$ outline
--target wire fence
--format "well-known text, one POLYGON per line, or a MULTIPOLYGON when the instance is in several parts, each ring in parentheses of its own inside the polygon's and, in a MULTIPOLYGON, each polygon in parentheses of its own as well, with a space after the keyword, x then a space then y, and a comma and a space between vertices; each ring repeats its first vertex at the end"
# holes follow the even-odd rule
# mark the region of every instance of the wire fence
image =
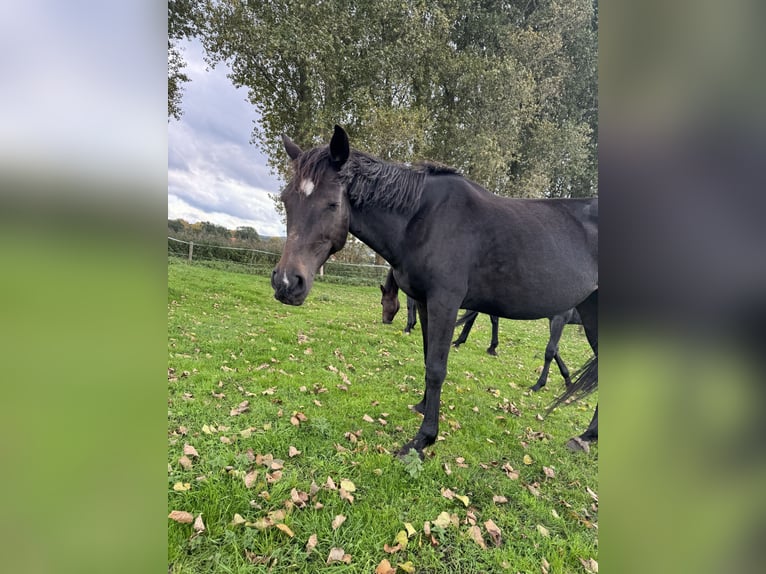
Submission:
MULTIPOLYGON (((256 249, 231 247, 227 246, 199 243, 168 237, 168 259, 176 263, 185 262, 192 264, 201 264, 223 270, 269 276, 280 258, 280 254, 256 249)), ((320 281, 358 285, 372 285, 384 283, 389 269, 388 265, 354 264, 333 261, 327 261, 315 277, 315 281, 320 281)))

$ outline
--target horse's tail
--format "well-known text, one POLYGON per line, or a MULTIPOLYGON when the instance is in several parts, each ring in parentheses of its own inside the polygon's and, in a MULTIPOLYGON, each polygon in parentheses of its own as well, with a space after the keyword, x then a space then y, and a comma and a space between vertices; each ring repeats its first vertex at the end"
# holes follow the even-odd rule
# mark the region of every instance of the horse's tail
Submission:
POLYGON ((466 310, 462 317, 459 317, 455 325, 458 326, 465 324, 469 320, 475 318, 479 313, 476 311, 470 310, 466 310))
POLYGON ((598 388, 598 356, 594 354, 575 374, 573 383, 568 386, 563 394, 557 398, 547 410, 548 413, 558 406, 571 399, 580 399, 586 396, 598 388))

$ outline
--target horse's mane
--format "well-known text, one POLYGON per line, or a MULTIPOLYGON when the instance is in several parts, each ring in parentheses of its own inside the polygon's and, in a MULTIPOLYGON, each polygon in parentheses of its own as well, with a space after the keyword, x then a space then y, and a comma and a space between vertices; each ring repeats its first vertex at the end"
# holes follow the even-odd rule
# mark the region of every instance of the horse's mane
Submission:
MULTIPOLYGON (((416 164, 412 166, 384 161, 371 155, 355 150, 351 150, 350 156, 341 169, 339 175, 340 181, 347 189, 349 199, 354 207, 376 206, 400 212, 407 212, 416 208, 420 201, 426 176, 458 174, 457 170, 447 166, 426 162, 416 164)), ((297 189, 298 182, 305 180, 318 181, 331 165, 329 146, 321 146, 304 152, 298 159, 295 177, 283 193, 291 193, 297 189)))

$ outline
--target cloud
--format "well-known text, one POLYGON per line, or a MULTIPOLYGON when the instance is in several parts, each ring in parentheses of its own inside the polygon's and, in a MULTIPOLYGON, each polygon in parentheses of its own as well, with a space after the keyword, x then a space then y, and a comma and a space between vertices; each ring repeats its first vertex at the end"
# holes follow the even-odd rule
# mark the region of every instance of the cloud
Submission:
POLYGON ((271 171, 263 154, 249 142, 254 123, 258 117, 254 108, 247 100, 247 89, 234 87, 226 76, 227 67, 221 63, 214 69, 208 69, 202 58, 202 50, 198 43, 191 42, 184 45, 184 57, 188 63, 185 71, 192 80, 185 85, 182 105, 184 113, 180 121, 171 121, 168 126, 168 217, 197 221, 204 220, 231 228, 244 225, 253 226, 261 235, 285 235, 285 228, 269 194, 279 195, 281 182, 271 171))

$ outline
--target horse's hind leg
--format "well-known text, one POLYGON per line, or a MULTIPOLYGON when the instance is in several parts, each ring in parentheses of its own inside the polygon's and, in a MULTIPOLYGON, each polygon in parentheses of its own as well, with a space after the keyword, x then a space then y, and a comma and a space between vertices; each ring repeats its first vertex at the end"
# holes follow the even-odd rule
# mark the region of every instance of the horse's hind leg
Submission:
POLYGON ((568 388, 572 383, 570 376, 570 372, 557 351, 554 357, 560 372, 565 381, 565 384, 568 388))
MULTIPOLYGON (((582 324, 584 328, 586 336, 596 357, 596 362, 598 357, 598 290, 595 290, 587 299, 577 306, 577 310, 582 320, 582 324)), ((573 438, 569 441, 568 446, 574 441, 580 447, 576 450, 588 450, 587 444, 598 440, 598 406, 597 406, 591 421, 586 431, 578 437, 573 438)), ((596 373, 596 383, 597 381, 597 371, 596 373)))
POLYGON ((475 321, 479 313, 475 311, 466 311, 464 318, 464 325, 462 330, 459 336, 452 344, 457 349, 461 344, 465 343, 475 321))
POLYGON ((573 438, 568 441, 567 446, 572 451, 581 451, 589 452, 589 443, 598 441, 598 404, 591 421, 586 431, 579 436, 573 438))
MULTIPOLYGON (((551 362, 555 357, 560 370, 563 364, 558 356, 558 346, 563 330, 565 323, 565 318, 561 315, 557 315, 549 319, 549 340, 546 346, 543 369, 537 382, 531 388, 532 391, 538 391, 546 385, 551 362)), ((566 378, 568 382, 568 371, 566 378)))
POLYGON ((488 354, 495 356, 497 355, 496 349, 498 345, 498 337, 499 317, 490 314, 490 318, 492 326, 492 334, 491 343, 487 350, 488 354))
POLYGON ((415 300, 408 296, 407 297, 407 323, 405 329, 403 333, 410 334, 411 330, 417 322, 417 317, 416 304, 415 300))

